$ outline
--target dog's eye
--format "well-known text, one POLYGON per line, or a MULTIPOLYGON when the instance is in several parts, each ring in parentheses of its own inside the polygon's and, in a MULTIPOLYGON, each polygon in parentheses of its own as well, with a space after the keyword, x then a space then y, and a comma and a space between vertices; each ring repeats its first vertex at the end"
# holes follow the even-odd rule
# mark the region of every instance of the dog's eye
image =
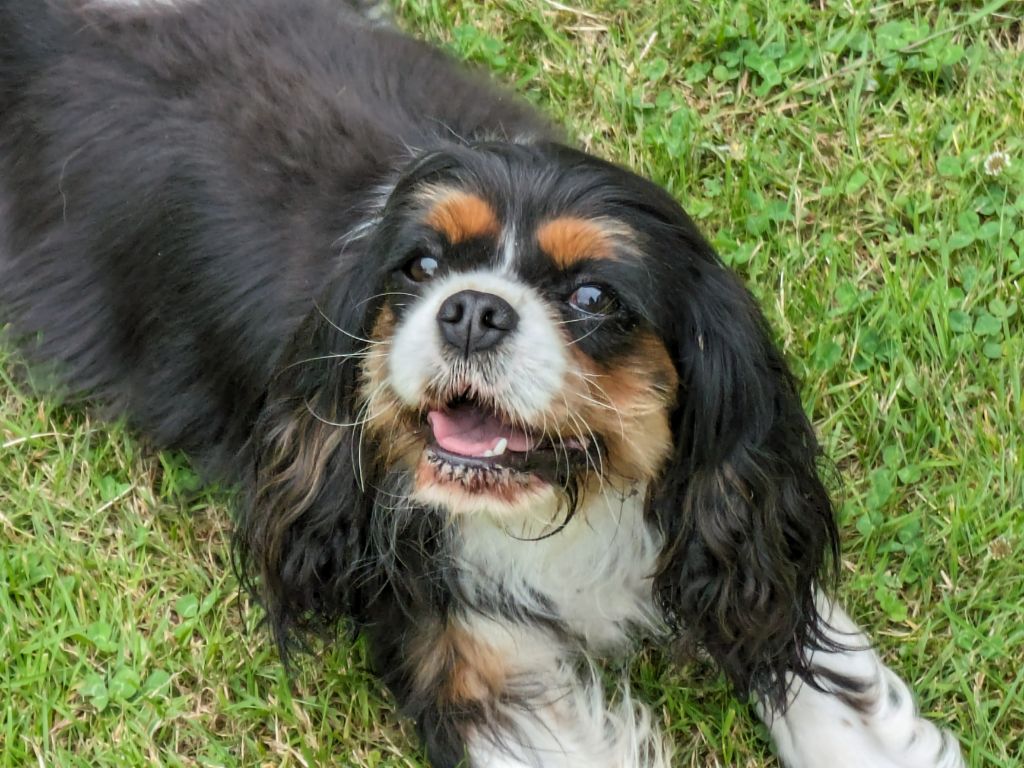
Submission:
POLYGON ((619 306, 618 301, 614 294, 609 288, 594 284, 585 284, 578 287, 568 299, 569 304, 580 311, 592 315, 607 315, 613 313, 619 306))
POLYGON ((402 269, 403 274, 409 279, 418 283, 426 282, 432 279, 437 271, 439 266, 437 259, 425 253, 417 253, 405 263, 402 269))

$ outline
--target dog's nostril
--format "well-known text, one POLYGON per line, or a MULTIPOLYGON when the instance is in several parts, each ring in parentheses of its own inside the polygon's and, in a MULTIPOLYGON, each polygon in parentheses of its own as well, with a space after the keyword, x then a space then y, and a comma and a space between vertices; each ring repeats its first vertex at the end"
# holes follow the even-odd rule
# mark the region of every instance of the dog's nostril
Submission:
POLYGON ((463 303, 456 301, 446 301, 441 307, 438 314, 439 321, 447 323, 458 323, 464 314, 465 308, 463 303))
POLYGON ((449 296, 442 304, 437 313, 437 319, 443 337, 449 345, 456 348, 465 356, 494 347, 518 325, 518 314, 508 302, 497 295, 475 291, 467 290, 449 296))
POLYGON ((481 316, 481 321, 486 327, 496 329, 502 331, 510 331, 514 329, 518 322, 518 316, 514 309, 503 300, 499 299, 502 305, 487 308, 481 316))

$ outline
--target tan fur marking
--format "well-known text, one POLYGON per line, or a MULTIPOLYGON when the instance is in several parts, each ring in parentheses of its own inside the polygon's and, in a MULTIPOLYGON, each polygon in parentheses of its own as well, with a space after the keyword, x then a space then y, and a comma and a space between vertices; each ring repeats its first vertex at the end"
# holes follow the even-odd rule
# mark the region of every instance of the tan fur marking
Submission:
POLYGON ((449 703, 481 702, 496 699, 504 687, 508 676, 508 669, 504 659, 497 651, 474 636, 462 626, 450 624, 443 627, 437 626, 431 627, 417 638, 412 649, 415 681, 422 694, 436 689, 439 700, 449 703))
POLYGON ((451 244, 455 244, 478 237, 489 236, 496 236, 500 229, 499 221, 492 207, 480 197, 469 193, 457 191, 448 191, 429 210, 426 221, 429 226, 444 235, 451 244))
POLYGON ((585 382, 583 396, 568 394, 569 398, 576 401, 574 409, 578 418, 606 443, 609 467, 618 475, 630 480, 649 480, 658 474, 669 452, 672 442, 669 414, 674 404, 678 378, 670 356, 661 341, 653 334, 645 334, 635 342, 632 353, 611 366, 600 366, 574 346, 572 353, 583 376, 576 379, 585 382))
POLYGON ((561 217, 546 222, 539 227, 536 235, 539 246, 562 270, 567 269, 579 261, 585 259, 609 259, 615 257, 615 241, 626 233, 623 226, 604 221, 571 217, 561 217))
POLYGON ((370 333, 370 339, 376 343, 367 350, 361 362, 361 398, 364 405, 365 430, 368 438, 376 444, 382 459, 389 465, 402 460, 409 468, 413 467, 424 446, 424 442, 411 415, 387 385, 387 359, 396 323, 395 315, 386 305, 381 311, 370 333))

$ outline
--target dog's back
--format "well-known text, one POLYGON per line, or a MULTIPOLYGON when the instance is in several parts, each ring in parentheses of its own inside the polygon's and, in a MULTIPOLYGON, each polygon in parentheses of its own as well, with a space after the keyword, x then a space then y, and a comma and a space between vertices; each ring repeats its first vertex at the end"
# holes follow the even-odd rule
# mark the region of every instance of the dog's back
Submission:
POLYGON ((42 67, 44 52, 59 36, 56 29, 58 25, 43 2, 18 2, 14 0, 1 0, 0 5, 0 127, 7 124, 32 72, 42 67))
POLYGON ((203 3, 110 5, 76 2, 1 0, 0 19, 0 317, 35 360, 54 364, 60 386, 110 405, 160 445, 185 449, 221 469, 242 446, 276 358, 327 282, 344 278, 346 259, 362 256, 346 237, 379 201, 373 194, 405 153, 443 141, 547 131, 532 110, 465 72, 438 51, 384 28, 370 26, 344 6, 330 0, 207 0, 203 3))

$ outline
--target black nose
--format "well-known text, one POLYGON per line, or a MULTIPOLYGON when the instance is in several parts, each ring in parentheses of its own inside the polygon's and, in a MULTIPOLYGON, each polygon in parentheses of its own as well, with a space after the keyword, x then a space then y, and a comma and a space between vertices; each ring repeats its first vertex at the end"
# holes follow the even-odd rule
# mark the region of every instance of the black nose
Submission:
POLYGON ((466 356, 492 348, 517 327, 519 319, 518 314, 508 302, 496 295, 470 290, 464 290, 449 296, 440 307, 437 316, 442 335, 447 342, 466 356))

